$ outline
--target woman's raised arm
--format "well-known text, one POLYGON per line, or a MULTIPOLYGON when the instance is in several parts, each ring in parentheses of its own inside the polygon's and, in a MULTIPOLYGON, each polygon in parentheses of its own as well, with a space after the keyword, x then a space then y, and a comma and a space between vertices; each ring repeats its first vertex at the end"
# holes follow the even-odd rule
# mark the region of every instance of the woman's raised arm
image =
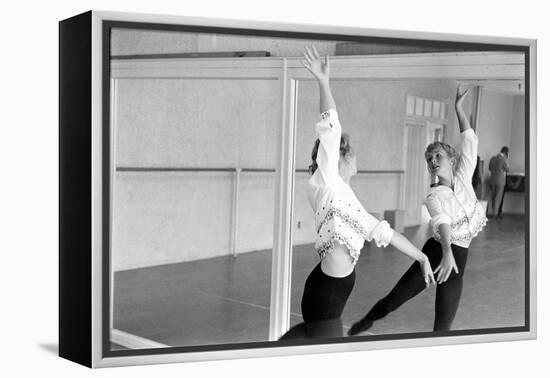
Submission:
POLYGON ((330 64, 328 55, 325 56, 324 63, 315 47, 313 46, 312 48, 306 47, 304 54, 305 61, 301 62, 314 76, 319 81, 320 95, 320 113, 326 112, 330 109, 336 110, 336 105, 332 95, 329 83, 330 75, 330 64))
POLYGON ((470 89, 466 89, 464 92, 460 93, 460 84, 457 88, 457 91, 455 101, 455 108, 458 120, 461 133, 471 128, 470 122, 468 120, 462 107, 462 104, 464 99, 468 93, 470 89))

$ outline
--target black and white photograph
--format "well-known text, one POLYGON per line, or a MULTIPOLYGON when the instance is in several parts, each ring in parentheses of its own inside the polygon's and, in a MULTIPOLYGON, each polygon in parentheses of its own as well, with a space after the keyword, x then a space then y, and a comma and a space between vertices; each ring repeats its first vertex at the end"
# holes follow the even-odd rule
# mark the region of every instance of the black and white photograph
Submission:
POLYGON ((374 2, 312 0, 271 2, 204 0, 197 2, 124 0, 87 2, 62 0, 51 4, 32 1, 6 4, 1 29, 3 53, 2 206, 2 376, 115 377, 426 377, 544 377, 549 346, 547 248, 548 127, 548 23, 542 2, 419 1, 390 0, 374 2))
POLYGON ((121 22, 109 26, 110 233, 109 288, 110 351, 122 356, 129 350, 186 347, 222 347, 296 345, 521 332, 529 330, 528 223, 527 125, 526 74, 528 67, 526 50, 514 46, 313 33, 169 25, 169 27, 121 22))

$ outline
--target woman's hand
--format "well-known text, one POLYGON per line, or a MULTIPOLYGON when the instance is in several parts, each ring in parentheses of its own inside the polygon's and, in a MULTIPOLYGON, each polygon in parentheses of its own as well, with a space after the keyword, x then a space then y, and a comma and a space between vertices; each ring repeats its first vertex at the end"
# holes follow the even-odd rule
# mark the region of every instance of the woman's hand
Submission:
POLYGON ((455 107, 459 108, 460 107, 462 106, 462 103, 469 91, 469 89, 467 89, 463 92, 461 94, 460 88, 461 90, 460 84, 457 88, 456 96, 455 101, 455 107))
POLYGON ((306 47, 304 54, 305 61, 302 61, 302 64, 321 82, 328 82, 330 74, 330 65, 328 55, 325 58, 323 62, 318 52, 313 45, 312 48, 306 47))
POLYGON ((433 271, 431 266, 429 260, 425 254, 421 254, 423 255, 420 261, 419 260, 420 264, 425 283, 426 283, 426 287, 427 289, 430 285, 431 284, 436 284, 433 271))
POLYGON ((390 244, 402 253, 412 258, 420 264, 426 287, 429 287, 430 283, 435 283, 434 274, 431 267, 428 257, 421 251, 417 248, 407 239, 403 235, 396 231, 394 231, 391 239, 390 244))
POLYGON ((434 272, 437 273, 437 284, 441 284, 447 281, 453 270, 458 274, 459 272, 458 268, 451 250, 450 249, 446 251, 444 249, 442 259, 439 265, 434 272))

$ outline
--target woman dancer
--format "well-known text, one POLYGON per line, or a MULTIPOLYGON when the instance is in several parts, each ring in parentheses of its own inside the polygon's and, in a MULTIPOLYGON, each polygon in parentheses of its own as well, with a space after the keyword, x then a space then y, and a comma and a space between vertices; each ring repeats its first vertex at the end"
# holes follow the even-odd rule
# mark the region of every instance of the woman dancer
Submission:
POLYGON ((310 338, 343 336, 341 317, 344 307, 354 285, 355 277, 354 268, 365 240, 374 240, 379 247, 391 244, 403 253, 419 261, 424 288, 435 282, 432 270, 427 257, 400 234, 391 229, 387 221, 380 221, 365 211, 349 186, 351 177, 356 174, 356 158, 349 144, 349 136, 342 134, 334 100, 329 85, 329 61, 328 56, 322 61, 315 47, 305 50, 303 64, 319 82, 321 121, 315 125, 317 138, 312 153, 311 177, 308 184, 308 199, 315 213, 316 233, 315 248, 322 260, 313 270, 306 280, 301 305, 304 322, 292 328, 281 339, 306 337, 310 338))
MULTIPOLYGON (((477 200, 472 184, 472 177, 476 164, 478 140, 462 108, 462 103, 469 90, 461 93, 459 85, 456 95, 455 108, 460 128, 462 144, 459 157, 451 145, 440 142, 431 143, 424 152, 428 170, 432 176, 432 184, 426 199, 426 205, 431 216, 432 229, 434 236, 425 243, 422 250, 428 257, 432 266, 438 266, 435 270, 437 283, 435 303, 435 312, 434 331, 446 331, 450 329, 458 307, 463 285, 463 278, 470 242, 486 224, 487 220, 483 208, 477 200)), ((364 318, 353 325, 347 334, 355 335, 369 329, 375 321, 384 317, 423 290, 422 274, 418 264, 413 264, 387 296, 377 302, 364 318)))

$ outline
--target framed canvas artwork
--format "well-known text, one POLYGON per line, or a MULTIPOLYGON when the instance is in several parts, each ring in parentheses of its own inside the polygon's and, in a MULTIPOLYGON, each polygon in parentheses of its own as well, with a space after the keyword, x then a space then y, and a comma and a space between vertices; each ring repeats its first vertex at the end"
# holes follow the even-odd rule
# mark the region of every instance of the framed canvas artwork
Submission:
POLYGON ((59 22, 60 232, 59 355, 89 367, 101 367, 391 348, 536 338, 536 40, 256 22, 92 11, 59 22))

